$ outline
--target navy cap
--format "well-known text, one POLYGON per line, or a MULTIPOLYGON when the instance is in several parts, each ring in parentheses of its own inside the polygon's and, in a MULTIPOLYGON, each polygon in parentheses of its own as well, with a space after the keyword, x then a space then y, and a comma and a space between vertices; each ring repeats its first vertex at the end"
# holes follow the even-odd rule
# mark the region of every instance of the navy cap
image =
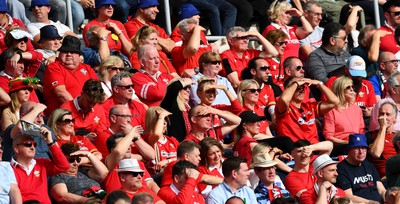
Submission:
POLYGON ((31 3, 31 5, 29 9, 32 9, 33 7, 41 5, 50 6, 50 2, 49 4, 48 0, 32 0, 31 3))
POLYGON ((182 19, 190 18, 195 15, 199 15, 200 13, 200 12, 194 5, 190 4, 183 4, 179 6, 178 10, 179 20, 184 20, 182 19))
POLYGON ((156 0, 138 0, 138 8, 146 8, 156 6, 160 5, 158 4, 160 3, 156 0))
POLYGON ((8 12, 8 8, 5 0, 0 0, 0 12, 8 12))
POLYGON ((51 39, 62 39, 62 36, 59 35, 57 28, 53 25, 46 25, 40 29, 40 38, 38 42, 39 43, 41 43, 42 40, 51 39))
POLYGON ((350 149, 356 147, 364 147, 368 148, 366 137, 364 134, 350 134, 349 137, 348 149, 350 149))

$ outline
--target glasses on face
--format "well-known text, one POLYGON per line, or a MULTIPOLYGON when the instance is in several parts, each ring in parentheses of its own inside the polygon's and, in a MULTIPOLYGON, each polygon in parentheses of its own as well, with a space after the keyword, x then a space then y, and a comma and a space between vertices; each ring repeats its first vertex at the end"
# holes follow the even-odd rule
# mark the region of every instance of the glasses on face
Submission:
POLYGON ((247 40, 250 38, 247 36, 238 36, 233 38, 235 38, 236 39, 243 40, 247 40))
POLYGON ((291 15, 291 13, 292 12, 288 11, 283 12, 287 15, 291 15))
POLYGON ((132 118, 132 115, 116 114, 114 115, 118 117, 128 118, 132 118))
POLYGON ((396 64, 397 62, 397 65, 400 61, 400 60, 394 59, 396 60, 389 60, 382 63, 389 63, 396 64))
POLYGON ((300 71, 302 68, 304 71, 304 67, 302 66, 299 66, 295 67, 296 71, 300 71))
POLYGON ((216 60, 214 61, 210 61, 209 63, 213 65, 221 64, 221 61, 220 60, 216 60))
POLYGON ((310 13, 315 16, 322 16, 322 13, 315 12, 311 11, 307 11, 310 13))
POLYGON ((187 90, 185 91, 190 90, 191 86, 192 85, 188 85, 188 86, 183 87, 183 90, 187 90))
POLYGON ((270 67, 268 66, 261 66, 259 69, 262 71, 266 71, 270 69, 270 67))
POLYGON ((144 174, 144 173, 145 172, 130 172, 128 173, 134 177, 137 177, 139 174, 142 178, 144 174))
POLYGON ((38 145, 33 141, 28 141, 30 140, 26 141, 25 141, 22 143, 16 144, 19 145, 23 145, 24 147, 28 147, 29 148, 33 146, 35 147, 38 145))
POLYGON ((126 86, 119 85, 117 86, 125 89, 127 89, 127 90, 132 88, 133 89, 134 88, 134 84, 129 84, 131 85, 124 85, 126 86))
POLYGON ((106 69, 114 71, 118 71, 123 72, 124 70, 124 68, 116 67, 109 67, 106 69))
POLYGON ((22 42, 23 42, 27 43, 28 39, 29 38, 25 37, 17 40, 19 43, 22 42))
POLYGON ((68 159, 69 164, 70 163, 74 163, 76 161, 78 163, 82 162, 81 161, 81 158, 79 157, 71 157, 69 158, 68 159))
POLYGON ((90 88, 88 91, 94 92, 98 92, 103 93, 104 91, 102 88, 94 87, 90 88))
POLYGON ((275 42, 280 45, 279 46, 287 45, 287 41, 280 41, 282 42, 275 42))
POLYGON ((342 40, 345 41, 347 40, 347 36, 339 37, 341 36, 333 36, 333 38, 337 38, 342 40))
POLYGON ((106 8, 113 7, 113 5, 111 4, 104 4, 103 6, 106 8))
POLYGON ((59 122, 65 125, 68 124, 73 123, 74 124, 75 123, 75 119, 74 118, 70 119, 65 119, 59 122))
POLYGON ((394 16, 399 16, 400 15, 400 11, 397 11, 393 12, 388 12, 394 14, 394 16))
POLYGON ((354 91, 354 86, 352 85, 348 85, 350 86, 345 87, 345 90, 353 89, 354 91))
POLYGON ((256 89, 255 88, 251 89, 246 89, 242 91, 248 91, 252 93, 258 92, 259 94, 261 91, 261 89, 260 88, 256 89))
POLYGON ((217 90, 214 88, 210 88, 212 89, 208 89, 204 91, 204 93, 209 94, 217 94, 217 90))

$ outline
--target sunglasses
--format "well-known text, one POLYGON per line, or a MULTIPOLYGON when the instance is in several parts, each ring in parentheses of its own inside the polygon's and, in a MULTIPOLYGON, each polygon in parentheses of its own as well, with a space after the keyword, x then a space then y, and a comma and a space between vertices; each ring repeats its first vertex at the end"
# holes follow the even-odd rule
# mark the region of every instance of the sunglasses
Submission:
POLYGON ((248 91, 252 93, 258 92, 259 94, 261 91, 261 89, 259 88, 257 89, 246 89, 242 91, 248 91))
POLYGON ((23 42, 27 43, 28 39, 29 38, 25 37, 17 40, 19 42, 23 42))
POLYGON ((145 172, 130 172, 128 173, 134 177, 137 177, 139 174, 142 178, 144 174, 144 173, 145 172))
POLYGON ((250 38, 247 36, 239 36, 241 37, 238 36, 233 38, 243 40, 247 40, 250 38))
POLYGON ((280 41, 282 42, 275 42, 280 45, 279 46, 287 45, 287 41, 280 41))
POLYGON ((95 87, 91 87, 93 88, 89 89, 89 91, 95 92, 99 92, 102 93, 105 91, 101 88, 95 87))
POLYGON ((25 141, 22 143, 16 144, 19 145, 23 145, 24 147, 28 147, 29 148, 33 146, 35 147, 38 145, 33 141, 25 141))
POLYGON ((75 123, 75 118, 71 119, 66 119, 59 122, 65 124, 75 123))
POLYGON ((190 90, 191 86, 192 85, 188 85, 188 86, 183 87, 183 90, 190 90))
POLYGON ((350 86, 345 87, 345 90, 353 89, 354 91, 354 86, 352 85, 348 85, 350 86))
POLYGON ((304 71, 304 67, 302 66, 299 66, 295 67, 296 71, 300 71, 302 68, 304 71))
POLYGON ((215 61, 210 61, 209 63, 213 65, 221 64, 221 61, 217 60, 215 61))
POLYGON ((209 94, 217 94, 217 90, 215 89, 208 89, 204 91, 204 93, 209 94))
POLYGON ((117 86, 125 89, 127 89, 127 90, 132 88, 133 89, 134 88, 134 84, 129 84, 131 85, 127 85, 123 86, 119 85, 117 86))
POLYGON ((131 118, 134 116, 130 115, 118 114, 113 114, 116 116, 126 118, 131 118))
POLYGON ((70 163, 74 163, 76 161, 78 163, 82 162, 81 161, 81 158, 79 157, 71 157, 69 158, 68 159, 69 164, 70 163))
POLYGON ((122 72, 126 69, 125 68, 113 67, 109 67, 106 69, 114 71, 118 71, 122 72))
POLYGON ((266 71, 270 69, 270 67, 268 66, 261 66, 260 69, 262 71, 266 71))
POLYGON ((396 16, 399 16, 400 15, 400 11, 396 11, 394 12, 390 12, 388 13, 393 13, 395 17, 396 16))

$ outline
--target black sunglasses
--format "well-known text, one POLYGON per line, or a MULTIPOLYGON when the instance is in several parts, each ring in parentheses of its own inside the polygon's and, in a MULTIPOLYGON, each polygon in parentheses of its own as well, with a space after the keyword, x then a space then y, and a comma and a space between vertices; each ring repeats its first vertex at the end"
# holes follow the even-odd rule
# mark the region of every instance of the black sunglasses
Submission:
POLYGON ((302 68, 304 71, 304 67, 302 66, 299 66, 295 67, 296 71, 300 71, 302 68))
POLYGON ((122 72, 126 69, 125 68, 115 67, 109 67, 106 69, 114 71, 118 71, 122 72))
POLYGON ((28 147, 29 148, 33 146, 36 147, 37 145, 35 142, 31 141, 25 141, 22 143, 16 144, 19 145, 23 145, 24 147, 28 147))
POLYGON ((78 163, 82 162, 81 161, 81 158, 79 157, 71 157, 69 158, 68 159, 69 164, 70 163, 74 163, 76 161, 78 163))
POLYGON ((247 40, 250 38, 247 36, 239 36, 241 37, 238 36, 233 38, 243 40, 247 40))
POLYGON ((213 65, 221 64, 221 61, 217 60, 213 61, 208 62, 213 65))
POLYGON ((348 85, 350 86, 345 87, 345 90, 353 89, 354 91, 354 86, 352 85, 348 85))
POLYGON ((129 89, 132 88, 133 89, 134 88, 134 84, 129 84, 131 85, 127 85, 123 86, 119 85, 117 86, 125 89, 129 89))
POLYGON ((182 88, 185 90, 190 90, 191 86, 192 85, 188 85, 182 88))
POLYGON ((66 119, 59 122, 65 124, 75 123, 75 118, 71 119, 66 119))
POLYGON ((259 88, 257 89, 246 89, 242 91, 250 91, 252 93, 258 92, 259 94, 261 91, 261 89, 259 88))
POLYGON ((262 71, 266 71, 270 69, 270 67, 268 66, 261 66, 260 69, 262 71))
POLYGON ((210 114, 205 114, 207 115, 197 115, 192 117, 198 118, 199 116, 199 118, 210 117, 210 114))
POLYGON ((280 42, 275 42, 280 45, 278 46, 282 46, 287 44, 287 41, 282 41, 280 42))
POLYGON ((28 40, 28 38, 26 37, 16 40, 19 42, 23 42, 22 41, 26 43, 28 40))
POLYGON ((388 13, 392 13, 396 16, 400 15, 400 11, 396 11, 394 12, 390 12, 388 13))
POLYGON ((102 88, 94 87, 91 88, 87 91, 98 92, 103 93, 104 91, 102 88))
POLYGON ((204 91, 204 93, 209 94, 217 94, 217 90, 214 88, 210 88, 212 89, 208 89, 204 91))
POLYGON ((128 173, 134 177, 137 177, 139 174, 142 178, 144 174, 144 173, 145 172, 130 172, 128 173))
POLYGON ((113 114, 116 116, 126 118, 131 118, 134 116, 130 115, 118 114, 113 114))

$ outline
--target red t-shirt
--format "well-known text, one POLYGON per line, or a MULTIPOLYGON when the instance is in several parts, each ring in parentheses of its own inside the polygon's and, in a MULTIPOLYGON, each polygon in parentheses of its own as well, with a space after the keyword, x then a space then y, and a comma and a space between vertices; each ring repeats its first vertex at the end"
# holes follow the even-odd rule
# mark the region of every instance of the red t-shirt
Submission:
MULTIPOLYGON (((287 175, 285 179, 284 184, 286 188, 292 196, 297 198, 298 200, 297 194, 300 190, 307 189, 307 191, 314 191, 314 182, 315 184, 317 178, 312 174, 313 170, 311 164, 310 167, 309 171, 304 173, 302 172, 298 172, 293 170, 287 175)), ((305 196, 303 192, 300 197, 305 196)))
POLYGON ((207 45, 200 45, 200 46, 196 54, 185 59, 183 55, 183 50, 184 50, 186 46, 182 45, 183 46, 177 46, 172 49, 171 54, 172 63, 176 70, 179 75, 182 75, 182 72, 187 69, 191 69, 198 68, 199 66, 198 61, 200 57, 203 53, 212 51, 211 46, 207 45))
POLYGON ((74 99, 81 94, 83 86, 86 81, 90 79, 98 79, 97 75, 91 67, 87 64, 79 63, 78 67, 74 70, 69 69, 65 68, 59 60, 56 61, 48 65, 44 73, 44 79, 43 83, 44 89, 44 95, 45 103, 47 106, 46 115, 50 115, 54 110, 62 105, 61 101, 57 100, 58 96, 54 92, 54 88, 61 85, 64 85, 66 89, 71 95, 74 99))
MULTIPOLYGON (((371 156, 369 156, 369 160, 373 163, 376 168, 378 172, 380 177, 382 178, 386 176, 386 161, 391 157, 397 155, 397 153, 395 149, 392 141, 395 134, 396 133, 391 133, 385 135, 383 151, 380 157, 381 158, 376 159, 371 156)), ((375 141, 377 136, 378 131, 374 131, 372 138, 373 138, 373 141, 375 141)))
POLYGON ((129 192, 125 190, 123 190, 130 198, 131 199, 137 194, 139 193, 146 192, 150 194, 153 198, 154 199, 154 203, 156 203, 161 200, 154 192, 145 185, 142 185, 142 187, 140 187, 137 191, 133 193, 134 192, 129 192))
POLYGON ((394 53, 392 54, 396 54, 399 50, 400 52, 400 47, 397 43, 395 39, 394 33, 395 31, 392 27, 387 24, 383 25, 377 30, 381 30, 386 31, 391 33, 380 38, 380 50, 383 51, 388 51, 394 53))
MULTIPOLYGON (((117 34, 118 33, 114 33, 113 34, 112 29, 108 29, 109 30, 112 32, 107 37, 108 41, 108 46, 110 50, 113 50, 121 52, 125 54, 129 54, 124 52, 122 43, 117 34)), ((85 44, 86 48, 87 47, 89 46, 89 42, 87 40, 86 35, 91 26, 97 26, 102 27, 107 29, 107 28, 107 26, 96 19, 94 19, 91 21, 84 27, 83 32, 83 37, 85 44)), ((125 39, 130 39, 128 36, 128 35, 123 24, 119 21, 109 19, 109 22, 114 23, 116 24, 118 28, 122 31, 122 34, 127 38, 125 39)))
POLYGON ((160 189, 158 193, 158 194, 166 203, 171 204, 205 204, 205 200, 204 199, 196 190, 197 181, 193 178, 188 178, 185 183, 181 190, 179 190, 174 186, 173 185, 169 186, 165 186, 160 189))
MULTIPOLYGON (((204 137, 210 137, 215 139, 220 142, 223 141, 223 136, 225 135, 222 135, 221 126, 217 126, 219 127, 212 128, 206 131, 204 137)), ((202 141, 200 140, 193 135, 195 134, 189 133, 190 134, 186 135, 185 140, 193 141, 197 143, 198 144, 202 141)))
POLYGON ((300 139, 304 139, 308 140, 312 144, 319 143, 316 124, 315 122, 316 118, 320 117, 319 111, 319 107, 320 103, 313 101, 309 101, 307 102, 303 102, 300 109, 291 104, 289 106, 285 113, 280 113, 275 109, 276 119, 276 124, 277 128, 276 128, 278 136, 287 136, 294 142, 300 139))
MULTIPOLYGON (((128 39, 130 39, 135 36, 137 32, 141 27, 147 25, 142 23, 136 18, 132 18, 132 19, 125 23, 124 25, 126 30, 129 37, 128 39)), ((165 38, 163 39, 168 39, 169 37, 163 29, 157 25, 150 22, 149 23, 148 25, 155 28, 158 32, 158 37, 165 38)))
MULTIPOLYGON (((317 200, 318 196, 316 191, 315 189, 312 189, 308 190, 301 195, 300 200, 299 198, 300 203, 305 204, 315 204, 317 200)), ((327 203, 330 203, 330 200, 333 198, 338 197, 346 197, 346 194, 342 189, 335 187, 335 191, 331 193, 334 195, 330 195, 330 199, 327 198, 327 203)))
POLYGON ((161 102, 165 95, 167 87, 169 83, 173 78, 171 75, 158 72, 157 74, 157 78, 155 78, 148 73, 141 69, 137 72, 131 77, 134 87, 135 92, 140 100, 148 106, 150 107, 155 106, 159 106, 161 102))
POLYGON ((253 143, 259 143, 250 136, 242 135, 238 142, 233 149, 234 151, 234 155, 240 157, 245 158, 247 159, 247 163, 248 167, 250 165, 252 160, 251 155, 252 155, 252 151, 250 148, 250 144, 253 143))
MULTIPOLYGON (((176 73, 176 71, 172 64, 165 53, 161 50, 158 50, 159 56, 160 58, 159 71, 165 74, 176 73)), ((142 68, 141 67, 138 57, 138 53, 136 52, 134 52, 129 58, 133 68, 138 69, 142 68)))
MULTIPOLYGON (((133 127, 139 125, 145 128, 145 121, 146 109, 143 104, 133 100, 132 99, 129 103, 128 101, 128 106, 130 110, 132 115, 131 124, 133 127)), ((119 101, 112 96, 111 95, 102 105, 107 119, 108 117, 109 119, 109 112, 110 110, 114 105, 121 104, 119 101)), ((109 120, 107 123, 107 126, 109 126, 109 120)))
MULTIPOLYGON (((376 102, 376 99, 374 89, 372 85, 368 80, 362 79, 361 86, 361 87, 357 95, 355 100, 355 104, 359 106, 372 107, 373 107, 376 102)), ((332 86, 335 80, 341 76, 332 76, 332 77, 328 79, 329 80, 325 82, 325 86, 326 86, 331 89, 332 86)), ((325 94, 321 94, 321 101, 325 101, 327 100, 325 94)))
MULTIPOLYGON (((258 103, 257 101, 257 106, 262 109, 268 108, 269 106, 277 104, 276 103, 275 96, 273 90, 271 86, 263 83, 261 86, 261 91, 259 94, 258 103)), ((263 113, 262 116, 264 115, 263 113)))
POLYGON ((74 100, 64 103, 61 107, 71 111, 72 115, 75 120, 74 127, 75 131, 79 130, 80 129, 84 129, 90 132, 94 132, 98 135, 107 129, 107 122, 108 120, 105 115, 104 110, 101 105, 97 104, 92 108, 92 110, 85 114, 78 110, 78 107, 74 104, 78 104, 77 99, 76 97, 74 100))
POLYGON ((286 26, 286 28, 284 28, 275 23, 271 23, 270 25, 266 27, 262 34, 263 36, 267 36, 266 35, 269 31, 278 29, 281 30, 287 34, 288 38, 286 41, 287 41, 287 44, 285 50, 281 59, 282 62, 288 57, 292 56, 299 57, 300 43, 295 33, 298 26, 286 26))
POLYGON ((270 73, 272 77, 273 82, 277 85, 283 90, 284 90, 284 80, 285 74, 283 65, 283 61, 278 61, 278 59, 274 58, 269 58, 265 60, 268 62, 268 63, 270 67, 270 73))
POLYGON ((226 70, 230 68, 224 66, 220 73, 221 76, 225 76, 231 73, 232 72, 236 71, 240 80, 241 80, 242 72, 247 66, 249 61, 255 57, 257 57, 260 55, 261 51, 253 49, 247 49, 243 54, 241 58, 235 54, 232 50, 229 50, 225 51, 220 55, 221 59, 228 59, 228 61, 230 65, 231 70, 226 70))

